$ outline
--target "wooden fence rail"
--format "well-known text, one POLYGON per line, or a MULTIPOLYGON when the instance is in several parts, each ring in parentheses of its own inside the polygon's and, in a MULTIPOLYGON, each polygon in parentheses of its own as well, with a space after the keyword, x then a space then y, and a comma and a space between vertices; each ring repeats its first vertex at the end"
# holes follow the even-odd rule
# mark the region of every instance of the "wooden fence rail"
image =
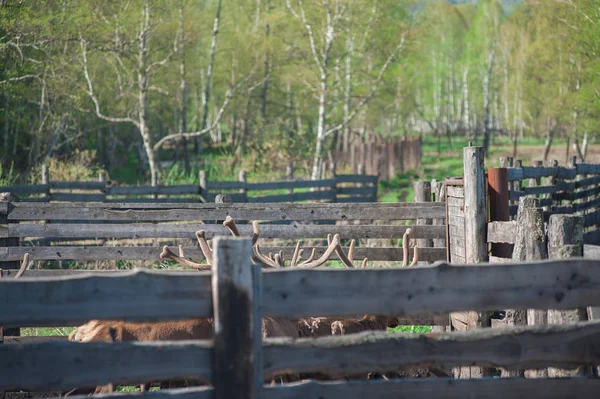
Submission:
POLYGON ((314 180, 292 180, 265 182, 246 182, 246 173, 240 173, 240 181, 210 181, 207 171, 200 171, 199 184, 144 186, 121 186, 104 179, 104 175, 100 174, 99 181, 48 181, 44 184, 0 186, 0 192, 11 192, 30 202, 77 202, 134 203, 138 202, 181 203, 214 202, 216 194, 227 193, 232 202, 268 203, 277 202, 322 201, 348 203, 377 202, 377 190, 378 176, 354 174, 350 175, 339 175, 328 179, 314 180))
MULTIPOLYGON (((514 379, 504 386, 493 379, 454 381, 445 380, 411 381, 309 383, 264 387, 262 378, 281 372, 323 372, 350 375, 389 371, 407 366, 422 365, 468 366, 473 364, 511 369, 525 368, 590 366, 600 364, 600 322, 588 322, 565 326, 541 326, 433 334, 418 336, 373 333, 313 339, 275 339, 259 344, 255 337, 260 331, 260 316, 295 318, 313 315, 332 316, 364 314, 399 315, 513 308, 560 309, 600 305, 600 264, 595 261, 579 259, 482 266, 440 264, 434 267, 380 270, 283 270, 262 272, 258 266, 246 263, 250 252, 250 239, 220 238, 216 240, 213 273, 182 273, 139 271, 116 275, 0 280, 0 325, 52 325, 86 321, 90 319, 161 320, 213 317, 218 320, 213 343, 200 341, 120 344, 54 342, 0 346, 0 389, 61 390, 106 383, 132 384, 171 378, 193 378, 212 383, 215 388, 196 388, 190 392, 208 397, 266 398, 275 396, 295 398, 307 394, 325 397, 345 392, 348 397, 357 398, 370 388, 386 397, 397 397, 411 391, 411 397, 424 397, 439 389, 442 396, 470 389, 470 395, 499 398, 518 392, 527 393, 529 397, 590 397, 590 390, 600 389, 600 380, 581 378, 558 380, 538 379, 534 380, 514 379), (49 359, 62 367, 49 367, 44 359, 49 359), (246 337, 246 343, 238 338, 233 342, 234 333, 246 337), (444 381, 447 391, 441 391, 440 381, 444 381)), ((190 391, 173 391, 170 397, 184 398, 190 391)), ((164 393, 140 394, 158 397, 164 393)))

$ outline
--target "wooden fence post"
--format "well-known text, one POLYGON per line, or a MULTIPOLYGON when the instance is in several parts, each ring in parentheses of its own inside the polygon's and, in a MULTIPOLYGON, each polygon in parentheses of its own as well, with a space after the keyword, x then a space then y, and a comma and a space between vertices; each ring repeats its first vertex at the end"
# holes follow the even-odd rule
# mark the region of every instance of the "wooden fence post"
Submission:
MULTIPOLYGON (((548 254, 550 259, 564 259, 572 257, 583 257, 583 251, 584 218, 580 216, 559 214, 555 214, 550 216, 548 228, 548 254)), ((587 308, 579 308, 572 310, 548 310, 548 324, 570 324, 587 320, 587 308)), ((551 368, 547 368, 549 377, 568 377, 586 374, 590 369, 583 367, 571 370, 551 368)))
MULTIPOLYGON (((433 196, 433 202, 445 202, 445 190, 443 181, 437 181, 434 179, 431 183, 432 190, 433 196)), ((446 239, 444 238, 433 239, 433 246, 438 248, 442 248, 447 246, 446 239)), ((434 219, 433 222, 434 225, 445 225, 446 221, 443 219, 434 219)))
POLYGON ((247 172, 244 170, 240 170, 239 173, 239 181, 245 186, 239 190, 240 194, 243 194, 244 198, 243 202, 248 202, 247 197, 247 192, 248 192, 246 184, 247 182, 247 172))
POLYGON ((103 195, 104 197, 102 202, 106 202, 107 197, 106 176, 104 172, 99 172, 98 179, 99 182, 101 183, 105 183, 104 187, 102 190, 103 195))
POLYGON ((42 183, 43 185, 47 185, 46 192, 45 194, 42 194, 42 198, 45 198, 45 202, 49 202, 51 200, 50 179, 49 170, 48 165, 42 165, 42 177, 41 175, 42 183))
MULTIPOLYGON (((294 179, 294 167, 293 162, 289 162, 286 167, 286 179, 289 181, 293 181, 294 179)), ((288 194, 293 194, 293 188, 289 188, 288 190, 288 194)))
MULTIPOLYGON (((15 195, 11 193, 0 193, 0 224, 8 223, 8 216, 10 212, 10 202, 19 202, 19 198, 15 195)), ((18 247, 20 244, 20 239, 13 237, 6 237, 4 238, 0 238, 0 247, 18 247)), ((8 328, 4 329, 0 325, 0 341, 4 341, 3 336, 20 336, 20 328, 8 328)), ((20 265, 18 261, 0 261, 0 278, 1 276, 1 269, 19 269, 20 265)))
POLYGON ((216 237, 214 245, 215 250, 213 262, 212 275, 214 321, 214 377, 215 399, 227 399, 232 398, 251 399, 257 397, 257 382, 263 375, 256 376, 257 368, 255 351, 262 351, 262 346, 255 347, 257 339, 256 334, 261 332, 261 319, 254 314, 254 306, 255 294, 253 283, 253 269, 250 258, 252 252, 250 239, 242 238, 229 238, 216 237))
POLYGON ((208 196, 208 182, 209 176, 208 171, 204 170, 200 170, 199 173, 199 186, 200 202, 204 202, 205 203, 210 202, 208 196))
MULTIPOLYGON (((488 168, 488 185, 490 216, 490 221, 509 221, 509 203, 508 180, 507 168, 488 168)), ((491 253, 493 256, 505 258, 510 258, 512 252, 510 244, 502 243, 493 243, 491 247, 491 253)))
MULTIPOLYGON (((470 264, 483 262, 487 261, 487 224, 486 201, 486 190, 487 184, 484 171, 484 154, 483 147, 464 147, 463 152, 464 176, 464 186, 465 244, 465 261, 470 264)), ((490 326, 490 318, 487 312, 471 312, 460 312, 450 315, 454 319, 462 319, 461 322, 465 324, 465 329, 470 330, 490 326)), ((492 375, 490 370, 479 366, 454 368, 455 378, 478 378, 492 375)))
MULTIPOLYGON (((519 200, 519 206, 517 216, 517 234, 514 248, 512 256, 512 260, 517 262, 547 259, 546 242, 544 227, 543 211, 539 206, 539 199, 530 197, 521 197, 519 200)), ((507 309, 504 319, 505 324, 511 326, 517 326, 546 324, 546 311, 531 309, 527 310, 523 309, 507 309)), ((507 371, 502 369, 502 377, 516 377, 525 375, 524 370, 507 371)), ((541 369, 526 372, 528 376, 544 376, 545 370, 541 369)))
MULTIPOLYGON (((431 202, 431 193, 432 187, 430 182, 426 181, 419 181, 414 183, 414 202, 431 202)), ((427 248, 432 247, 433 243, 432 239, 416 239, 416 245, 420 248, 427 248)), ((422 226, 427 225, 432 225, 432 219, 416 219, 416 225, 422 226)), ((428 262, 421 262, 420 260, 419 264, 425 264, 428 262)))
POLYGON ((478 263, 487 261, 487 224, 486 201, 486 188, 487 184, 484 171, 484 154, 483 147, 465 147, 463 151, 464 175, 465 211, 465 257, 466 263, 478 263))

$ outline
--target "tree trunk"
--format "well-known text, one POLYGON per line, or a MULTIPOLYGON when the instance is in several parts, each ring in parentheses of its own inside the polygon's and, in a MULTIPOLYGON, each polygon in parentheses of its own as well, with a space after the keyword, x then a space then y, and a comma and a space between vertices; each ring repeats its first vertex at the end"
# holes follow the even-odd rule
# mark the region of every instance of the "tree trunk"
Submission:
POLYGON ((315 148, 315 152, 311 177, 312 180, 316 180, 319 178, 319 174, 322 161, 322 155, 325 136, 326 113, 327 91, 327 76, 325 72, 322 72, 321 77, 318 114, 317 130, 317 134, 315 148))
MULTIPOLYGON (((180 0, 179 5, 179 33, 180 68, 180 110, 179 131, 180 135, 187 131, 187 87, 185 61, 185 45, 186 39, 184 27, 184 20, 183 16, 184 12, 184 5, 183 0, 180 0)), ((183 136, 179 142, 184 160, 184 167, 185 173, 188 177, 191 172, 187 141, 188 140, 183 136)))
MULTIPOLYGON (((463 105, 463 127, 468 133, 470 129, 469 122, 470 124, 469 105, 468 81, 468 72, 469 68, 468 67, 463 70, 463 105)), ((470 136, 470 132, 468 135, 470 136)))
POLYGON ((496 50, 496 43, 494 43, 492 50, 489 57, 488 67, 486 75, 484 75, 483 89, 484 95, 484 125, 483 146, 484 152, 487 158, 489 152, 490 132, 491 128, 490 123, 490 88, 491 78, 493 67, 496 50))
MULTIPOLYGON (((214 65, 215 52, 216 52, 217 39, 219 30, 220 18, 222 6, 222 0, 218 0, 217 6, 217 10, 214 22, 211 45, 209 56, 209 64, 207 68, 206 83, 204 94, 204 102, 201 126, 201 131, 207 127, 211 89, 211 83, 214 65)), ((202 144, 201 146, 202 138, 200 137, 196 139, 196 151, 198 155, 201 150, 202 144)))
MULTIPOLYGON (((348 30, 347 48, 347 52, 345 62, 345 79, 344 102, 344 120, 348 119, 350 112, 352 87, 351 83, 352 71, 352 67, 351 63, 353 54, 354 46, 354 39, 350 36, 350 32, 348 30)), ((350 127, 349 123, 344 125, 343 132, 343 152, 345 153, 348 151, 350 138, 350 127)))
POLYGON ((549 155, 553 139, 554 133, 554 126, 551 127, 550 126, 546 137, 543 154, 543 159, 545 165, 547 161, 549 156, 549 155))
MULTIPOLYGON (((267 99, 269 83, 269 76, 271 67, 270 62, 270 55, 268 49, 265 54, 264 67, 264 80, 262 88, 261 99, 261 116, 264 124, 266 119, 267 103, 267 99)), ((265 24, 265 39, 268 41, 270 34, 270 26, 268 20, 265 24)), ((270 14, 270 1, 268 0, 267 1, 265 6, 268 14, 270 14)), ((257 10, 257 15, 259 12, 257 10)))

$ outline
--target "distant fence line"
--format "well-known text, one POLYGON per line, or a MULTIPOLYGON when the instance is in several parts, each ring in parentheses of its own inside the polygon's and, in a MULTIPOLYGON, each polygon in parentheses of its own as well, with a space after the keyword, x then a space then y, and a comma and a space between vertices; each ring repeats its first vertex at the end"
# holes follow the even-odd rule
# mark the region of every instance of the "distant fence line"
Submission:
POLYGON ((42 184, 2 186, 0 192, 10 192, 19 196, 22 200, 30 202, 73 202, 142 203, 146 202, 181 203, 214 202, 216 194, 226 193, 233 202, 267 203, 278 202, 320 201, 329 202, 376 202, 378 177, 374 175, 338 175, 328 179, 314 180, 292 180, 265 182, 247 182, 245 171, 240 171, 240 181, 210 181, 208 173, 204 171, 199 172, 199 184, 176 185, 164 186, 120 186, 106 180, 105 175, 100 172, 98 181, 51 181, 47 168, 44 168, 42 184))
POLYGON ((351 166, 354 173, 360 173, 363 169, 367 174, 374 175, 378 175, 381 180, 389 180, 397 174, 416 169, 421 168, 423 152, 421 136, 405 137, 400 137, 393 140, 375 140, 376 135, 370 135, 371 139, 368 141, 351 144, 349 149, 346 151, 339 149, 333 152, 332 156, 337 167, 344 166, 351 166))

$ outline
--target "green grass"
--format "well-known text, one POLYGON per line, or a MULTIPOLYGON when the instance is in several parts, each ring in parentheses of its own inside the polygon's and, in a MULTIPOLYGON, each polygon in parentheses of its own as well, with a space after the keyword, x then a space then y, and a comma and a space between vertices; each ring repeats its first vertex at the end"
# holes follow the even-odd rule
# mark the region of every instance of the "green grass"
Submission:
POLYGON ((392 328, 388 328, 388 332, 393 333, 418 333, 416 334, 428 333, 432 331, 432 326, 419 326, 415 325, 411 326, 407 326, 401 325, 403 326, 399 326, 392 328))
POLYGON ((66 336, 70 334, 74 329, 73 327, 56 327, 54 328, 21 328, 21 336, 66 336))

